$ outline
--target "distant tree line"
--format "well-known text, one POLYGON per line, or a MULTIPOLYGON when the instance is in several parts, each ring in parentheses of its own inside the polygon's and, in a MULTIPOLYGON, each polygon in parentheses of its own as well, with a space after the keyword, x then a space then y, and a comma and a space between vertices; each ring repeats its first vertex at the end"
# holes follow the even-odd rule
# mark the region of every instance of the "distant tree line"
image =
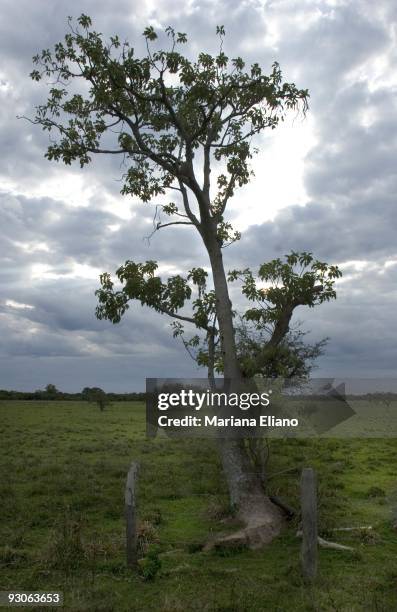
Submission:
MULTIPOLYGON (((20 391, 0 389, 0 400, 34 400, 38 401, 43 400, 71 401, 82 400, 87 400, 90 388, 86 387, 80 392, 74 393, 69 393, 58 390, 54 384, 48 384, 45 389, 33 391, 20 391)), ((93 387, 93 392, 102 392, 106 398, 107 403, 115 401, 144 401, 147 395, 143 392, 119 393, 106 393, 99 388, 93 387)))
MULTIPOLYGON (((0 400, 47 400, 56 400, 69 401, 84 400, 98 403, 102 410, 105 405, 115 401, 146 401, 146 392, 116 393, 107 393, 100 388, 96 387, 85 387, 81 392, 73 393, 59 391, 54 384, 49 384, 42 390, 38 390, 31 392, 0 389, 0 400)), ((356 401, 381 401, 387 404, 397 399, 397 393, 385 392, 377 392, 375 393, 345 395, 345 400, 356 401)), ((305 399, 305 393, 299 395, 300 399, 305 399)), ((313 394, 307 396, 307 399, 314 399, 313 394)), ((175 384, 172 388, 175 390, 175 384)))

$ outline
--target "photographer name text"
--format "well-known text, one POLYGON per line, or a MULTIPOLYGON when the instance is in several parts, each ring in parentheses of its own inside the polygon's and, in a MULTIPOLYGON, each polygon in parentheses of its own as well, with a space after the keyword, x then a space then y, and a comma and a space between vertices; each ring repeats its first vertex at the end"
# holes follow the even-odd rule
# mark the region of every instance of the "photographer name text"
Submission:
POLYGON ((254 417, 248 418, 240 417, 242 418, 232 416, 228 417, 220 417, 215 415, 200 417, 189 415, 181 417, 170 417, 166 415, 162 415, 158 417, 158 425, 163 428, 166 427, 172 428, 177 427, 187 428, 200 427, 225 428, 234 427, 238 428, 243 427, 271 427, 294 428, 299 426, 299 420, 295 418, 278 418, 273 415, 260 415, 258 418, 254 417))

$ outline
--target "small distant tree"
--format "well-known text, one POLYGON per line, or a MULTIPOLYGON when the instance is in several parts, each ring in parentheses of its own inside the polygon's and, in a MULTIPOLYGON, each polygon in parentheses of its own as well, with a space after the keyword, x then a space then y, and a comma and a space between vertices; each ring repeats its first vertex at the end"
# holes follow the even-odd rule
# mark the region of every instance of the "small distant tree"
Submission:
POLYGON ((59 394, 60 393, 54 384, 47 384, 45 388, 45 396, 49 399, 55 399, 59 394))
POLYGON ((105 391, 100 388, 96 387, 88 388, 90 387, 85 387, 82 391, 81 395, 82 399, 92 403, 94 402, 97 404, 101 411, 104 411, 105 407, 111 403, 105 391))

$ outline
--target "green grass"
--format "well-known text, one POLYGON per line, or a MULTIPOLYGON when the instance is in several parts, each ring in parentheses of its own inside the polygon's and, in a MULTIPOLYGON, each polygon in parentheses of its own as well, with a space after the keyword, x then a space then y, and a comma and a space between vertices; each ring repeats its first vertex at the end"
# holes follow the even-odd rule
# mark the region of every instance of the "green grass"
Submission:
POLYGON ((320 530, 325 537, 354 547, 354 553, 320 549, 320 573, 314 586, 305 585, 300 574, 297 522, 293 522, 269 547, 259 551, 237 551, 228 555, 200 550, 211 533, 223 530, 227 496, 217 456, 210 440, 173 440, 163 437, 146 440, 143 404, 117 402, 102 413, 93 405, 77 402, 0 402, 0 567, 1 573, 0 590, 63 590, 66 610, 115 612, 228 611, 388 611, 397 610, 397 533, 392 529, 392 515, 397 506, 397 444, 393 439, 341 440, 270 440, 269 474, 284 473, 269 479, 270 492, 299 508, 299 470, 304 466, 314 466, 318 473, 320 530), (142 555, 147 560, 156 545, 161 568, 150 582, 125 568, 123 494, 126 475, 131 460, 140 460, 139 513, 142 529, 142 555), (372 532, 331 532, 334 526, 373 525, 372 532), (295 465, 296 472, 284 472, 295 465))

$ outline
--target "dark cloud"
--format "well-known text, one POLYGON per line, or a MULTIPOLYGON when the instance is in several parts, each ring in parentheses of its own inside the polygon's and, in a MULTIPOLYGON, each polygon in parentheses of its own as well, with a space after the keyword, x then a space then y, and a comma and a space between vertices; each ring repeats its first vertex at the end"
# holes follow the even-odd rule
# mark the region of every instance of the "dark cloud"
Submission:
POLYGON ((396 254, 395 238, 397 227, 397 208, 393 193, 388 193, 378 197, 363 197, 357 202, 346 204, 337 200, 332 204, 311 202, 304 206, 297 206, 286 208, 279 213, 274 221, 250 227, 243 235, 239 249, 239 256, 244 261, 261 262, 292 250, 306 250, 315 253, 318 258, 339 263, 354 259, 381 258, 391 258, 396 254))

